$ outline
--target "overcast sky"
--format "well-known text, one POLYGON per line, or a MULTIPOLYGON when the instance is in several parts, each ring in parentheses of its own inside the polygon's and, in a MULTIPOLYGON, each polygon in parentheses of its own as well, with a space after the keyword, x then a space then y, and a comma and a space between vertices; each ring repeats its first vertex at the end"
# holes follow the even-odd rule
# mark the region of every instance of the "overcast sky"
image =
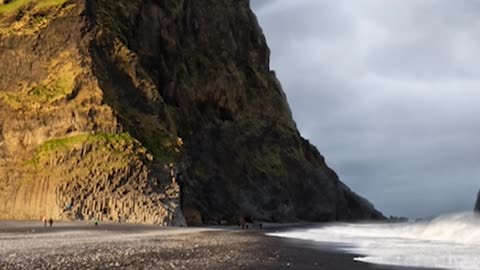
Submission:
POLYGON ((271 66, 281 80, 298 126, 303 135, 319 148, 328 163, 351 188, 371 201, 385 214, 415 217, 435 215, 440 213, 471 210, 480 184, 480 47, 480 1, 469 0, 262 0, 250 0, 272 51, 271 66))

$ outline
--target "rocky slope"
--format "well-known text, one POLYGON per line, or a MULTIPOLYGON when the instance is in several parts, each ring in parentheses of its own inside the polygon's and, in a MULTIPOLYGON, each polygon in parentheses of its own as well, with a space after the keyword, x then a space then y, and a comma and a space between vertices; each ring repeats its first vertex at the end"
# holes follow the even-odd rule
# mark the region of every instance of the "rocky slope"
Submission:
POLYGON ((189 223, 238 222, 246 217, 274 221, 310 220, 316 221, 382 218, 369 202, 349 190, 326 164, 319 152, 299 134, 293 120, 283 91, 273 72, 269 68, 269 49, 247 0, 14 0, 0 7, 0 218, 19 219, 36 219, 45 215, 60 219, 125 219, 132 222, 163 224, 180 224, 184 223, 181 208, 189 223))

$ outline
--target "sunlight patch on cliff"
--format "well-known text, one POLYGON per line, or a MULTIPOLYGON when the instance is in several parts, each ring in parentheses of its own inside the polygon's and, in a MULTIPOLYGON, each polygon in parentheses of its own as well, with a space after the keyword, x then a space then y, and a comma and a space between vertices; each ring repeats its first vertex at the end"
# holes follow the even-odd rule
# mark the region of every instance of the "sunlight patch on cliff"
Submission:
POLYGON ((53 6, 60 5, 64 4, 68 0, 41 0, 37 1, 29 0, 14 0, 4 5, 0 5, 0 14, 9 13, 16 11, 30 3, 34 3, 36 8, 41 9, 53 6))

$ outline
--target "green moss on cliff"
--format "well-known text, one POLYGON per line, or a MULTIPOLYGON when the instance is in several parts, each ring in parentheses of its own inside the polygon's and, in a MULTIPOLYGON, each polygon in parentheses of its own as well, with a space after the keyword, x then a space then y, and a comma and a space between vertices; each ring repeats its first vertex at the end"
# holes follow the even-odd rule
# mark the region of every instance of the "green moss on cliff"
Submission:
POLYGON ((38 8, 46 8, 48 7, 61 5, 67 2, 69 0, 40 0, 38 4, 37 5, 38 8))
POLYGON ((45 82, 34 87, 27 91, 22 91, 11 93, 0 93, 0 99, 12 108, 17 110, 22 109, 37 109, 46 104, 46 105, 51 104, 68 96, 73 92, 75 82, 75 78, 73 74, 67 72, 67 73, 59 75, 58 79, 49 82, 45 82))
POLYGON ((9 13, 16 11, 25 6, 28 4, 33 3, 37 8, 41 9, 53 6, 61 5, 67 2, 69 0, 18 0, 14 0, 8 3, 9 4, 0 5, 0 14, 9 13))
POLYGON ((172 137, 165 134, 157 134, 158 136, 145 139, 148 143, 142 145, 128 133, 113 134, 109 133, 100 133, 96 134, 85 134, 69 137, 50 140, 44 143, 37 148, 33 157, 26 163, 36 166, 43 161, 50 159, 59 153, 63 153, 75 150, 81 149, 88 145, 93 146, 95 152, 99 153, 98 159, 114 158, 117 167, 127 166, 130 161, 135 160, 128 157, 135 157, 144 156, 152 160, 152 156, 147 152, 151 152, 156 160, 162 162, 167 163, 176 161, 180 156, 180 147, 176 141, 172 137))
POLYGON ((135 141, 128 133, 113 134, 105 133, 100 133, 98 134, 84 134, 76 136, 51 140, 46 142, 40 146, 37 150, 37 154, 40 154, 52 151, 64 149, 70 149, 74 146, 80 144, 89 143, 93 144, 94 143, 102 142, 106 144, 113 145, 123 144, 127 143, 131 143, 135 141))
POLYGON ((257 169, 270 175, 275 175, 283 173, 284 169, 283 163, 281 159, 281 155, 276 151, 278 149, 271 149, 262 148, 257 151, 255 157, 255 162, 254 164, 257 169))
POLYGON ((58 100, 72 93, 74 85, 74 78, 70 76, 64 76, 56 80, 50 84, 45 85, 41 85, 32 89, 29 95, 35 97, 36 100, 40 102, 53 102, 58 100))
MULTIPOLYGON (((152 153, 156 160, 166 163, 175 162, 181 158, 182 146, 178 144, 178 137, 174 134, 166 129, 167 128, 158 122, 158 116, 154 116, 140 113, 138 110, 130 106, 121 106, 119 100, 110 100, 114 106, 114 107, 119 109, 118 114, 119 118, 126 128, 137 139, 141 142, 143 146, 147 148, 150 153, 152 153)), ((167 112, 165 122, 172 122, 170 116, 167 112)))
POLYGON ((75 136, 50 140, 39 146, 30 160, 26 163, 24 168, 26 173, 23 180, 33 185, 39 179, 48 178, 57 183, 66 183, 82 181, 85 182, 103 180, 105 181, 114 175, 126 175, 133 170, 143 170, 147 164, 151 161, 151 157, 145 148, 137 141, 127 133, 116 134, 106 133, 99 133, 97 134, 83 134, 75 136))
POLYGON ((33 1, 31 0, 15 0, 7 4, 1 5, 0 6, 0 14, 7 13, 15 11, 29 3, 33 1))
POLYGON ((89 137, 90 135, 86 134, 85 135, 81 135, 77 136, 58 139, 54 139, 46 142, 39 147, 36 152, 36 156, 39 155, 52 151, 63 149, 67 149, 76 144, 80 144, 85 142, 89 137))
POLYGON ((140 135, 139 139, 142 143, 154 156, 156 160, 163 162, 168 163, 177 161, 180 157, 181 153, 181 145, 177 145, 177 137, 159 127, 146 130, 140 135))
MULTIPOLYGON (((75 149, 75 147, 80 148, 84 147, 86 145, 94 145, 96 149, 95 151, 102 152, 108 152, 104 158, 107 158, 109 154, 129 155, 128 151, 123 151, 126 153, 119 153, 123 150, 132 149, 136 142, 128 133, 114 134, 100 133, 98 134, 85 134, 64 138, 54 139, 46 142, 38 147, 32 159, 28 161, 28 164, 38 165, 42 159, 47 159, 59 152, 71 151, 75 149)), ((139 151, 145 153, 147 151, 139 151)))

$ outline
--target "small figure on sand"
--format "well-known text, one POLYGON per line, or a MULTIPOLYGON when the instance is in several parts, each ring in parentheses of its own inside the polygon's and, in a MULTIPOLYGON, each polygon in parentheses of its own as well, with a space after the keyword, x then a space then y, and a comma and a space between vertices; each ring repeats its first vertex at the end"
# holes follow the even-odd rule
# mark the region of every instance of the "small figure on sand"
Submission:
POLYGON ((47 226, 47 219, 45 215, 42 220, 42 221, 44 224, 45 229, 47 226))
POLYGON ((95 219, 94 221, 94 225, 97 226, 99 225, 99 223, 98 219, 95 219))
POLYGON ((48 221, 50 227, 52 227, 53 223, 53 219, 51 217, 48 221))

